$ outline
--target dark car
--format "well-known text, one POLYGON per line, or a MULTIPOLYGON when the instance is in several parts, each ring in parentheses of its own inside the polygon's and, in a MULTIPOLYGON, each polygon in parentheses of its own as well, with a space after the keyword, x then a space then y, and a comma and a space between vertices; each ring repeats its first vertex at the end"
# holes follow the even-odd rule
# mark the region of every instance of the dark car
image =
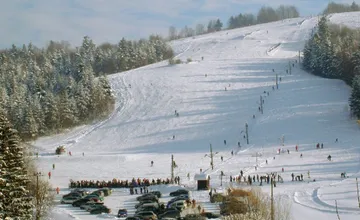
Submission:
POLYGON ((138 217, 128 217, 124 220, 142 220, 138 217))
POLYGON ((109 207, 104 206, 100 206, 95 208, 90 211, 90 214, 96 214, 107 213, 111 213, 111 209, 107 208, 109 207))
POLYGON ((137 217, 144 220, 156 220, 158 219, 156 214, 154 212, 150 211, 142 211, 144 212, 140 212, 134 215, 134 217, 137 217))
POLYGON ((103 196, 108 196, 112 194, 112 189, 105 187, 106 188, 102 188, 95 191, 96 192, 101 192, 105 195, 103 196))
POLYGON ((175 191, 170 193, 170 196, 175 196, 184 195, 188 195, 189 193, 189 191, 185 189, 179 189, 175 191))
POLYGON ((75 189, 74 189, 70 192, 73 193, 78 193, 82 195, 83 196, 87 195, 91 192, 85 189, 77 188, 75 189))
POLYGON ((158 215, 159 219, 166 218, 180 218, 180 211, 176 210, 169 210, 167 211, 162 214, 158 215))
POLYGON ((85 199, 83 198, 81 199, 79 199, 73 202, 72 205, 72 206, 76 207, 80 207, 81 205, 85 204, 90 201, 94 201, 96 202, 94 198, 85 199))
POLYGON ((137 209, 135 213, 146 211, 151 211, 155 213, 156 214, 158 214, 160 210, 160 208, 158 204, 156 203, 153 203, 149 204, 145 204, 141 206, 137 209))
POLYGON ((146 200, 150 200, 158 202, 158 200, 159 200, 157 196, 153 194, 146 194, 141 196, 140 196, 136 198, 138 201, 146 200))
POLYGON ((149 192, 149 194, 153 194, 157 196, 159 198, 161 198, 162 195, 160 191, 151 191, 153 192, 149 192))
POLYGON ((211 212, 205 212, 203 213, 200 214, 208 219, 219 218, 222 216, 220 214, 216 214, 211 212))
POLYGON ((127 217, 128 214, 127 209, 119 209, 118 212, 117 217, 127 217))
POLYGON ((62 196, 62 198, 73 197, 81 198, 82 196, 82 194, 77 192, 72 192, 67 194, 66 194, 62 196))

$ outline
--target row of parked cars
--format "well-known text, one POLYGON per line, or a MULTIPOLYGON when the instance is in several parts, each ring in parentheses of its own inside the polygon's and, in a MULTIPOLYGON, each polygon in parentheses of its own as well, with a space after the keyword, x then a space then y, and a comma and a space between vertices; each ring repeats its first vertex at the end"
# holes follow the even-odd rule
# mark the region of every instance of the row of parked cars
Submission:
MULTIPOLYGON (((190 199, 189 191, 185 189, 180 189, 170 193, 170 196, 175 197, 168 201, 166 205, 165 203, 159 201, 159 198, 161 198, 161 192, 157 191, 147 193, 140 196, 136 198, 138 202, 135 206, 136 211, 134 216, 125 218, 128 220, 140 220, 138 219, 146 220, 169 219, 206 219, 206 218, 198 215, 194 218, 190 218, 190 215, 183 217, 181 215, 182 211, 186 208, 189 203, 190 199)), ((119 212, 118 217, 125 217, 120 215, 120 209, 119 212)))
POLYGON ((61 201, 61 204, 71 204, 75 207, 79 207, 84 210, 89 211, 91 215, 92 214, 111 213, 111 209, 110 209, 104 205, 104 197, 107 196, 111 195, 112 191, 110 188, 102 188, 91 192, 85 189, 79 189, 77 188, 62 197, 61 201))

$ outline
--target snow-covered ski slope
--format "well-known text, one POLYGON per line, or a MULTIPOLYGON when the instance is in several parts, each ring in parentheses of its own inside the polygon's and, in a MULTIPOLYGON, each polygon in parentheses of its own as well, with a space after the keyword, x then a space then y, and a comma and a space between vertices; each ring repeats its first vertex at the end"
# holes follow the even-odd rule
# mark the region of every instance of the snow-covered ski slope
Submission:
MULTIPOLYGON (((236 183, 229 184, 229 175, 239 175, 240 170, 252 175, 279 172, 285 181, 275 188, 275 193, 291 198, 293 219, 336 219, 335 204, 336 199, 341 219, 359 219, 360 211, 357 205, 355 177, 360 177, 360 146, 359 125, 349 117, 348 99, 351 89, 341 81, 319 78, 302 71, 295 61, 306 40, 317 23, 318 17, 293 19, 204 35, 171 42, 177 57, 185 62, 187 58, 193 59, 190 63, 170 66, 165 61, 130 71, 108 76, 118 100, 116 109, 107 120, 78 128, 63 134, 40 139, 32 144, 40 149, 39 166, 44 173, 52 172, 51 182, 54 187, 61 187, 61 193, 66 193, 70 179, 77 180, 87 179, 102 180, 141 178, 170 178, 170 159, 172 153, 178 166, 175 172, 187 187, 195 187, 194 180, 186 178, 187 173, 194 175, 201 168, 211 175, 211 187, 220 189, 220 170, 225 173, 224 186, 240 187, 236 183), (53 152, 58 145, 65 145, 72 155, 54 156, 53 152), (214 170, 210 170, 210 159, 203 156, 209 152, 209 143, 217 153, 214 158, 214 170), (291 181, 291 173, 304 175, 304 182, 291 181), (281 79, 278 89, 273 90, 276 73, 281 79), (248 123, 249 145, 244 138, 245 124, 248 123), (258 110, 261 95, 264 100, 262 115, 258 110), (289 149, 290 153, 275 154, 279 148, 289 149), (285 73, 290 62, 295 64, 290 74, 285 73), (348 179, 340 179, 340 172, 347 172, 348 179), (262 154, 257 159, 259 167, 255 172, 256 153, 262 154), (315 149, 316 143, 324 144, 324 149, 315 149), (332 155, 333 161, 326 160, 328 155, 332 155), (295 145, 299 145, 299 152, 295 152, 295 145), (52 163, 56 163, 56 169, 52 170, 52 163), (175 110, 179 113, 179 118, 174 115, 175 110), (154 161, 154 166, 150 168, 150 161, 154 161), (284 138, 284 147, 280 142, 284 138)), ((112 214, 116 214, 118 208, 133 206, 135 196, 129 196, 127 190, 115 189, 114 195, 105 199, 105 204, 112 208, 112 214)), ((57 205, 54 211, 56 216, 71 216, 78 219, 93 219, 114 216, 100 215, 91 216, 65 205, 57 205)), ((333 23, 338 16, 342 24, 351 24, 359 17, 356 13, 331 16, 333 23)), ((207 192, 194 192, 194 197, 210 210, 218 210, 208 203, 207 192)), ((270 186, 265 183, 261 190, 269 192, 270 186)), ((173 188, 159 187, 166 193, 173 188)))

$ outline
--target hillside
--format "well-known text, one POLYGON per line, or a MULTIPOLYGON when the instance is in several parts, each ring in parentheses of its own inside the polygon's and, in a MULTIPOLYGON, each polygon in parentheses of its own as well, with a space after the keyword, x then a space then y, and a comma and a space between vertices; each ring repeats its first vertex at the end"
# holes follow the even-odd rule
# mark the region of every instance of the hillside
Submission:
MULTIPOLYGON (((342 219, 357 219, 360 212, 357 206, 354 177, 360 177, 359 167, 360 148, 356 145, 360 142, 359 127, 355 121, 350 119, 347 102, 350 90, 343 81, 318 78, 303 71, 296 62, 298 54, 319 18, 315 17, 292 19, 184 39, 171 43, 178 58, 184 61, 188 58, 192 59, 192 63, 169 66, 166 61, 130 71, 109 76, 112 87, 117 97, 117 107, 109 119, 89 126, 83 126, 60 135, 40 139, 32 144, 39 148, 39 165, 44 173, 50 172, 52 164, 56 163, 50 182, 64 193, 68 190, 69 179, 77 180, 88 179, 103 180, 141 178, 170 178, 170 158, 173 153, 178 167, 175 174, 180 176, 183 184, 193 188, 194 181, 185 177, 189 173, 193 176, 201 168, 211 175, 212 187, 220 189, 220 170, 227 175, 224 185, 229 187, 228 175, 238 175, 241 169, 248 175, 286 171, 281 174, 285 181, 275 189, 275 193, 287 196, 293 201, 292 212, 295 219, 336 218, 334 200, 337 200, 342 219), (210 159, 204 156, 209 150, 210 142, 217 153, 214 171, 209 168, 210 159), (63 155, 59 157, 52 155, 58 145, 65 145, 72 156, 63 155), (306 177, 304 182, 291 182, 291 173, 298 175, 302 174, 306 177), (246 122, 249 126, 249 145, 243 137, 246 122), (260 95, 264 98, 264 114, 258 111, 260 95), (271 89, 275 84, 275 74, 282 78, 278 89, 271 89), (290 61, 294 66, 290 75, 285 73, 290 61), (289 149, 290 153, 275 154, 279 148, 289 149), (255 171, 257 151, 263 155, 258 158, 259 169, 255 171), (340 173, 346 171, 349 179, 340 179, 340 173), (324 149, 315 149, 316 143, 324 143, 324 149), (329 154, 334 158, 330 163, 326 158, 329 154), (301 152, 294 152, 297 144, 301 152), (179 113, 179 118, 174 115, 175 110, 179 113), (150 161, 154 161, 154 167, 150 167, 150 161), (312 178, 306 178, 309 170, 312 178), (284 137, 284 147, 280 142, 284 137), (220 155, 224 157, 224 161, 220 161, 220 155)), ((118 208, 123 207, 132 201, 126 189, 118 189, 105 203, 116 213, 118 208)), ((90 216, 63 205, 57 205, 54 212, 80 219, 93 219, 100 216, 90 216)), ((206 193, 195 193, 196 199, 205 204, 208 199, 206 193)), ((355 18, 349 15, 340 17, 342 23, 352 23, 355 18)), ((270 187, 264 184, 262 190, 268 192, 270 187)))

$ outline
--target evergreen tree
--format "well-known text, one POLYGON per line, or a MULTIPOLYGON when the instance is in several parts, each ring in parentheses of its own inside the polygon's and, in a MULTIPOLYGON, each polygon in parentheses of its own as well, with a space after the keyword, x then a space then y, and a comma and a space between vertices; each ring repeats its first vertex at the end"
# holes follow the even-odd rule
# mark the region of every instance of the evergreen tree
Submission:
POLYGON ((355 76, 353 80, 352 88, 352 92, 350 97, 349 100, 349 104, 351 108, 352 114, 358 118, 360 118, 360 76, 355 76))
POLYGON ((32 199, 29 195, 29 191, 26 188, 29 182, 26 169, 24 164, 23 151, 22 147, 20 145, 20 139, 16 130, 12 129, 12 127, 4 116, 0 114, 0 154, 2 157, 1 163, 2 169, 0 170, 1 174, 1 179, 0 196, 2 196, 2 210, 2 219, 7 219, 7 218, 23 220, 32 218, 32 209, 33 207, 31 203, 32 199))

